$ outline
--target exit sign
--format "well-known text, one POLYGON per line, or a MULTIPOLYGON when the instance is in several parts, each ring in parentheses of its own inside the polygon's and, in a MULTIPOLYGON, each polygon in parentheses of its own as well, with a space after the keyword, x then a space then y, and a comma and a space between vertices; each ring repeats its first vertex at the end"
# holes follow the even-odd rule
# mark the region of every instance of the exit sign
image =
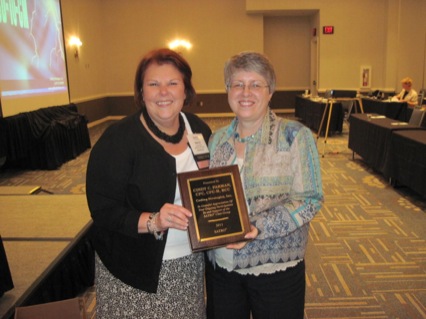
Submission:
POLYGON ((323 26, 323 34, 334 34, 334 26, 323 26))

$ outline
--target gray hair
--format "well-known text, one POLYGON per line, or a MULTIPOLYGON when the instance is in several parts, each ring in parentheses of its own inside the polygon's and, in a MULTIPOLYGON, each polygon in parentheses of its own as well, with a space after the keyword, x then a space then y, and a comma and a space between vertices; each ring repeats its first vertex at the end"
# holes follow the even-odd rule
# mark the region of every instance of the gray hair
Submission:
POLYGON ((242 52, 238 54, 233 56, 225 63, 224 72, 225 85, 227 90, 228 90, 231 83, 231 79, 234 73, 240 70, 255 72, 259 74, 264 77, 269 87, 269 92, 272 93, 275 91, 276 79, 275 72, 273 66, 268 58, 264 55, 260 53, 246 51, 248 52, 242 52))

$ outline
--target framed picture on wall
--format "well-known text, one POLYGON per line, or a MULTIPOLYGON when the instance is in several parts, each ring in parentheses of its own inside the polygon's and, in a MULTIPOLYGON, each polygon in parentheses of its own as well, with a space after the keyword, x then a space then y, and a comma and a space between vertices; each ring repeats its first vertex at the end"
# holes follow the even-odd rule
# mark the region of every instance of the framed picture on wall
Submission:
POLYGON ((371 88, 372 75, 372 71, 371 66, 361 66, 360 79, 360 87, 363 88, 371 88))

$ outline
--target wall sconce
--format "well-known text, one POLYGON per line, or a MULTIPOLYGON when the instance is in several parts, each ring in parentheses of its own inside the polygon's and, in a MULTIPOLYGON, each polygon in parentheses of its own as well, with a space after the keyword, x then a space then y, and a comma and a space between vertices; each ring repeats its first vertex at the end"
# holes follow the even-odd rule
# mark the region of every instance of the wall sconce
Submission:
POLYGON ((82 44, 81 40, 77 37, 76 36, 72 36, 69 40, 69 45, 75 49, 74 56, 77 59, 79 56, 79 48, 82 44))
POLYGON ((185 48, 188 50, 190 50, 192 48, 192 44, 188 41, 181 39, 178 39, 171 41, 168 45, 170 49, 174 50, 175 49, 181 48, 185 48))

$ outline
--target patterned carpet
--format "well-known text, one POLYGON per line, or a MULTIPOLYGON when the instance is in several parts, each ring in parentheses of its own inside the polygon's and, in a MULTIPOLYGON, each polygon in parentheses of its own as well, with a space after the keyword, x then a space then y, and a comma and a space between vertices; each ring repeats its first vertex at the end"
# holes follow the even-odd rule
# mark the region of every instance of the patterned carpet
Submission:
MULTIPOLYGON (((307 288, 305 318, 310 319, 368 319, 415 319, 426 318, 426 200, 404 187, 395 188, 389 185, 385 179, 368 168, 358 155, 352 160, 352 152, 347 146, 349 126, 345 122, 343 133, 328 137, 325 144, 323 138, 318 138, 318 147, 321 163, 325 202, 323 208, 311 223, 310 240, 306 259, 307 263, 307 288)), ((85 177, 86 165, 90 149, 76 159, 65 164, 57 171, 24 171, 0 170, 0 186, 40 185, 45 189, 56 194, 85 194, 85 177)), ((92 287, 84 295, 90 318, 94 318, 94 292, 92 287)), ((104 123, 89 129, 93 146, 108 123, 104 123)), ((226 118, 206 118, 213 130, 228 123, 230 119, 226 118)))

